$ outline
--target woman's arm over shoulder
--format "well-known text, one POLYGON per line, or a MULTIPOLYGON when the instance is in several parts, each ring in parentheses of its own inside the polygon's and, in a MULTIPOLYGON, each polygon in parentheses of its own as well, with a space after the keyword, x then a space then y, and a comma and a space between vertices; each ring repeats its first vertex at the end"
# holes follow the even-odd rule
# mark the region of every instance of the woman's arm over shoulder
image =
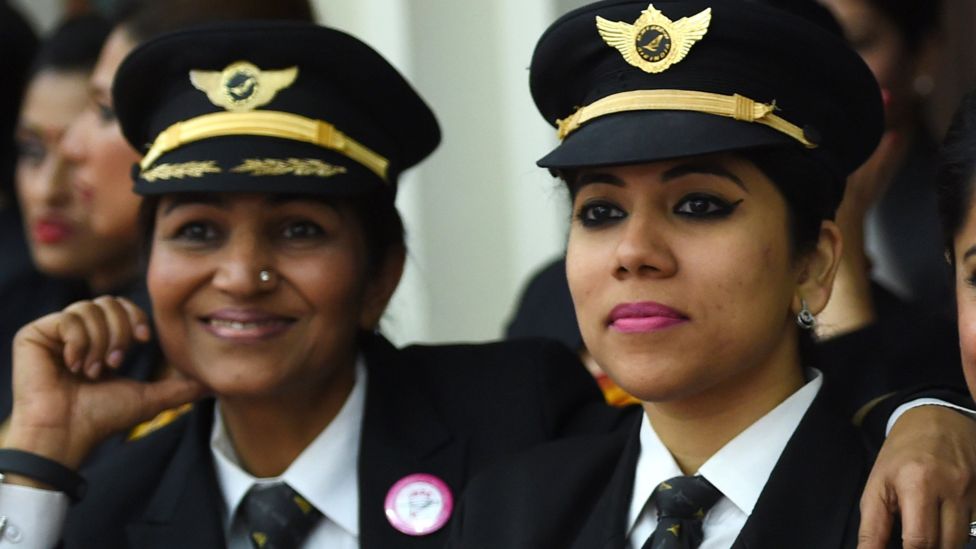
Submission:
POLYGON ((863 549, 882 548, 889 539, 901 539, 905 548, 960 547, 965 540, 969 522, 976 507, 976 422, 969 415, 945 406, 925 405, 910 409, 898 418, 885 440, 890 414, 903 403, 935 398, 953 405, 974 409, 969 397, 948 389, 928 388, 897 393, 884 399, 866 414, 862 426, 869 438, 884 441, 865 488, 861 501, 862 517, 859 546, 863 549), (891 531, 896 517, 901 519, 901 531, 891 531))
POLYGON ((487 468, 468 485, 453 519, 448 547, 468 549, 565 549, 573 545, 599 503, 606 500, 608 490, 633 432, 635 418, 631 415, 626 428, 613 433, 585 435, 571 437, 541 445, 487 468))

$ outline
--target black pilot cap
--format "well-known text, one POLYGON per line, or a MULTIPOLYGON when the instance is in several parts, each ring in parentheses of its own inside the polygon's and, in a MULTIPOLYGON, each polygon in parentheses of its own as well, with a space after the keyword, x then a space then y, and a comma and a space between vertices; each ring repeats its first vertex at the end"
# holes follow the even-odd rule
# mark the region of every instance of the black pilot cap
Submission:
POLYGON ((428 156, 440 142, 440 129, 430 108, 393 66, 363 42, 340 31, 307 23, 288 22, 239 22, 197 27, 158 37, 135 49, 120 66, 113 85, 113 100, 125 138, 145 157, 134 169, 135 191, 141 195, 180 192, 269 192, 340 196, 387 190, 394 197, 399 174, 428 156))
POLYGON ((791 146, 823 167, 839 187, 830 193, 840 199, 845 176, 862 164, 876 147, 883 129, 883 111, 878 83, 861 59, 845 42, 832 18, 811 0, 774 1, 744 0, 666 0, 643 2, 613 0, 590 4, 558 18, 538 41, 531 65, 531 92, 538 108, 548 122, 560 128, 561 144, 537 163, 551 169, 633 164, 703 154, 771 146, 791 146))

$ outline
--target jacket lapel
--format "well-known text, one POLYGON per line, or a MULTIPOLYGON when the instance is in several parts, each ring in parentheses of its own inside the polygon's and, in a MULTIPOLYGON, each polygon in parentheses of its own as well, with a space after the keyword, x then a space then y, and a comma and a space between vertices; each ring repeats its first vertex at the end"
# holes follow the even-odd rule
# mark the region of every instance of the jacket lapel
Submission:
POLYGON ((160 549, 176 547, 187 548, 208 548, 224 546, 220 490, 217 484, 209 448, 209 439, 213 416, 213 401, 196 404, 186 431, 171 461, 159 480, 158 487, 141 519, 130 523, 126 529, 128 546, 150 549, 160 549))
POLYGON ((851 425, 836 415, 824 387, 814 401, 791 438, 773 471, 750 517, 733 545, 733 549, 751 549, 789 547, 793 548, 852 547, 856 546, 857 508, 867 469, 863 447, 851 425))
POLYGON ((433 473, 449 487, 456 503, 464 486, 466 442, 453 436, 435 408, 422 379, 417 377, 422 370, 404 362, 403 355, 385 340, 377 336, 365 346, 368 380, 359 457, 360 525, 360 548, 365 549, 444 547, 449 529, 445 527, 425 536, 409 536, 392 527, 385 514, 385 500, 391 487, 402 478, 415 473, 433 473))
POLYGON ((574 542, 573 547, 579 549, 601 548, 606 549, 622 549, 626 540, 627 528, 626 522, 632 497, 635 472, 640 451, 639 432, 643 418, 642 414, 634 414, 636 426, 626 429, 621 429, 617 436, 622 450, 609 483, 592 508, 591 514, 574 542))

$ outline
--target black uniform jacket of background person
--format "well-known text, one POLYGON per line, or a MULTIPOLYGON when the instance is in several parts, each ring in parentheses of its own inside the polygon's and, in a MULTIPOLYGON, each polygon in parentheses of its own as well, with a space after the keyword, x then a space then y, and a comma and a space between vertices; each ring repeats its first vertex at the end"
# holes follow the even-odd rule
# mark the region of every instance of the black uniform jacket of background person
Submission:
MULTIPOLYGON (((543 445, 489 470, 470 485, 460 509, 455 513, 450 549, 624 549, 638 452, 641 409, 634 407, 627 426, 609 434, 580 436, 543 445)), ((869 453, 852 423, 838 414, 824 385, 782 453, 733 549, 826 549, 856 547, 859 518, 859 499, 870 468, 869 453)))
MULTIPOLYGON (((469 477, 499 457, 568 433, 605 431, 624 418, 604 405, 598 389, 574 355, 558 344, 538 339, 498 344, 414 347, 398 350, 377 336, 365 348, 368 379, 359 455, 360 541, 362 549, 443 548, 450 525, 425 537, 413 537, 400 533, 389 524, 384 513, 384 499, 393 484, 407 475, 420 472, 436 475, 448 485, 457 500, 469 477)), ((63 545, 70 548, 214 548, 223 546, 222 499, 215 475, 209 443, 213 416, 213 401, 204 401, 174 423, 117 451, 85 473, 89 486, 87 497, 69 510, 63 545)))

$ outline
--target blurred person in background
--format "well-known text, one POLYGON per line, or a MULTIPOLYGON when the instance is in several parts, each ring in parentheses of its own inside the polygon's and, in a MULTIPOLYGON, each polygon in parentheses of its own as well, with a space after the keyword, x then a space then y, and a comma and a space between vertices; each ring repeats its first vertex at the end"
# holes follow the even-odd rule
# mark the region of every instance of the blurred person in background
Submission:
MULTIPOLYGON (((61 143, 65 132, 87 106, 90 74, 110 28, 108 21, 93 14, 67 20, 45 38, 31 64, 29 79, 15 134, 18 153, 15 177, 16 196, 23 224, 14 232, 27 240, 31 264, 18 275, 10 278, 0 286, 0 368, 3 373, 0 394, 0 417, 7 418, 11 407, 10 379, 10 350, 14 333, 26 322, 61 308, 66 304, 89 295, 85 278, 98 278, 101 272, 111 274, 126 262, 134 262, 131 242, 102 239, 91 227, 86 193, 75 185, 72 166, 61 152, 61 143)), ((103 291, 117 288, 99 287, 103 291)))
MULTIPOLYGON (((934 79, 941 51, 940 21, 943 3, 939 0, 920 2, 913 0, 820 0, 836 17, 852 47, 862 56, 881 86, 885 110, 885 134, 878 148, 851 183, 839 218, 848 248, 845 259, 851 268, 866 271, 877 283, 870 292, 878 315, 884 316, 907 301, 919 309, 936 313, 951 313, 951 294, 950 276, 940 249, 941 240, 934 179, 937 161, 937 145, 925 118, 928 111, 926 103, 936 84, 934 79)), ((838 331, 848 329, 842 324, 838 331)))
MULTIPOLYGON (((141 157, 123 138, 115 116, 110 91, 115 72, 125 55, 139 43, 166 32, 206 22, 240 19, 311 20, 315 17, 307 0, 268 2, 257 0, 125 0, 118 2, 108 27, 99 34, 90 30, 96 18, 88 15, 82 23, 72 23, 57 31, 34 65, 30 102, 18 133, 21 154, 18 166, 18 190, 21 204, 32 213, 25 212, 24 229, 28 233, 34 267, 49 279, 39 280, 33 275, 12 281, 0 289, 0 303, 6 313, 0 321, 0 372, 10 372, 12 335, 25 323, 79 299, 102 294, 121 295, 142 307, 148 307, 137 225, 140 198, 132 191, 131 170, 141 157), (45 100, 59 105, 57 132, 38 129, 52 121, 38 121, 31 117, 49 117, 55 114, 45 100), (77 72, 91 73, 82 81, 73 77, 77 72), (51 90, 52 78, 65 87, 51 90), (84 97, 69 93, 84 89, 84 97), (69 117, 70 110, 81 105, 81 109, 69 117)), ((152 358, 158 351, 151 345, 132 353, 119 372, 134 379, 147 379, 165 374, 152 358)), ((0 375, 0 417, 6 418, 11 408, 10 375, 0 375)))
POLYGON ((818 318, 819 350, 828 364, 848 378, 847 390, 870 384, 902 386, 922 382, 963 386, 954 322, 951 279, 942 251, 935 178, 938 148, 925 121, 926 103, 932 90, 941 46, 940 20, 943 2, 917 2, 913 0, 820 0, 836 17, 848 41, 872 71, 882 91, 886 128, 877 150, 850 176, 836 219, 844 237, 843 256, 830 302, 818 318))

